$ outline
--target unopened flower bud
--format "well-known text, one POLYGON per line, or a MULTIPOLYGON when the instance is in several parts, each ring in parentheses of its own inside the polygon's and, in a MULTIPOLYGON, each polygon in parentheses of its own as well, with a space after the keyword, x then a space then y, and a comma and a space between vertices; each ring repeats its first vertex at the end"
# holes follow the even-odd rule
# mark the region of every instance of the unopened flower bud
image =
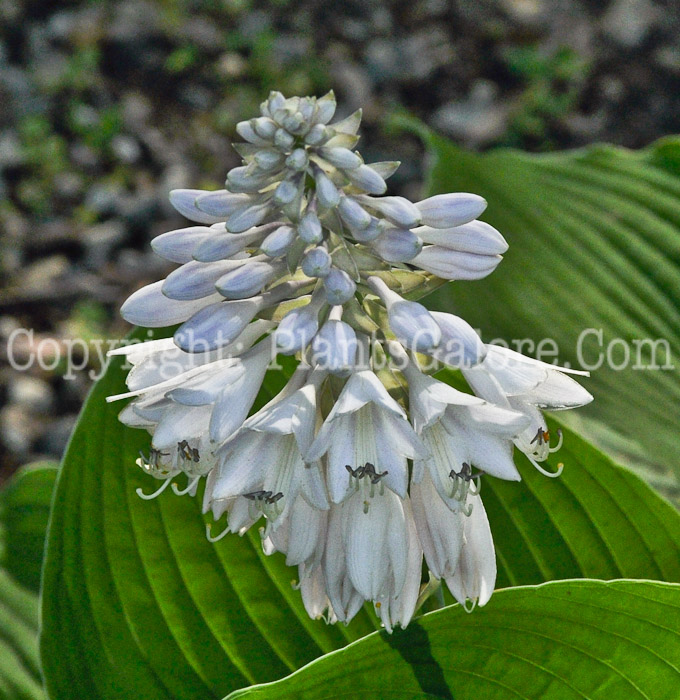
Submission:
POLYGON ((371 194, 382 194, 387 190, 387 186, 384 180, 380 175, 367 165, 362 165, 352 170, 346 170, 345 173, 353 184, 371 194))
POLYGON ((286 252, 297 236, 295 229, 287 224, 276 229, 265 238, 260 247, 262 252, 270 257, 277 257, 286 252))
POLYGON ((411 231, 406 229, 388 229, 372 242, 372 247, 382 259, 388 262, 408 262, 418 255, 422 249, 423 243, 421 239, 411 231))
POLYGON ((283 150, 288 150, 293 147, 295 142, 295 138, 284 129, 277 129, 274 135, 274 142, 277 147, 283 150))
POLYGON ((469 222, 475 219, 485 210, 487 203, 485 199, 475 194, 463 193, 452 193, 436 195, 416 203, 417 208, 421 211, 422 224, 436 228, 448 228, 458 226, 469 222))
POLYGON ((308 210, 302 217, 298 226, 298 234, 303 241, 311 244, 320 242, 323 238, 322 226, 316 213, 308 210))
POLYGON ((332 263, 331 257, 324 247, 316 247, 308 252, 303 259, 301 267, 305 275, 309 277, 325 277, 330 271, 332 263))
POLYGON ((351 299, 356 291, 356 284, 346 272, 337 268, 332 268, 323 281, 328 303, 332 305, 342 305, 351 299))
POLYGON ((319 155, 334 166, 343 169, 352 169, 359 168, 362 164, 362 159, 354 152, 346 148, 319 148, 319 155))
POLYGON ((366 229, 371 223, 372 219, 371 215, 356 202, 352 197, 346 196, 342 196, 338 205, 338 210, 343 221, 352 229, 366 229))
POLYGON ((309 160, 305 149, 299 148, 293 151, 287 158, 285 162, 288 167, 294 170, 299 171, 303 170, 307 167, 309 160))

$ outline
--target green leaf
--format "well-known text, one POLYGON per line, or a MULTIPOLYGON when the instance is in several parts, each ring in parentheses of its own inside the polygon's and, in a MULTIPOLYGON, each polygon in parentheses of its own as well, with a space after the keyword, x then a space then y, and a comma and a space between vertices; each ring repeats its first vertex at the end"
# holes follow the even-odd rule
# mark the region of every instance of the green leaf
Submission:
POLYGON ((40 668, 38 654, 38 614, 39 604, 37 595, 19 584, 4 570, 0 568, 0 697, 10 700, 41 700, 44 696, 40 676, 40 668))
POLYGON ((680 686, 680 586, 653 582, 614 581, 609 583, 585 580, 550 583, 535 587, 511 589, 497 593, 486 607, 468 615, 457 605, 424 616, 403 631, 376 633, 342 650, 329 654, 281 681, 231 694, 229 700, 321 699, 434 698, 465 700, 573 700, 676 700, 680 686))
POLYGON ((10 700, 41 700, 43 696, 38 651, 38 621, 39 603, 37 591, 40 583, 40 568, 47 525, 51 495, 57 472, 55 463, 43 462, 21 468, 0 491, 0 697, 10 700))
MULTIPOLYGON (((490 205, 482 217, 501 231, 511 247, 495 273, 481 281, 448 285, 432 295, 430 307, 459 313, 483 334, 484 339, 554 339, 559 349, 559 362, 579 366, 579 335, 588 328, 602 329, 602 347, 594 333, 580 338, 581 358, 592 367, 604 352, 605 362, 585 384, 596 399, 590 406, 564 415, 569 424, 620 458, 655 467, 658 483, 664 483, 664 473, 670 464, 679 475, 677 409, 680 402, 680 184, 680 137, 667 138, 639 152, 599 145, 576 151, 535 156, 512 150, 497 150, 482 154, 468 153, 409 119, 397 122, 421 133, 433 156, 428 192, 471 191, 484 196, 490 205), (665 340, 670 352, 643 344, 638 355, 637 340, 665 340), (605 356, 611 343, 611 356, 618 369, 609 366, 605 356), (657 365, 658 369, 636 369, 657 365)), ((531 346, 525 344, 523 351, 532 355, 531 346)))
POLYGON ((564 470, 558 478, 550 479, 541 474, 517 450, 515 460, 523 478, 519 483, 484 477, 482 496, 494 537, 499 571, 497 586, 534 584, 552 580, 578 577, 607 579, 622 578, 655 579, 680 583, 680 513, 629 470, 617 465, 603 453, 554 419, 549 419, 548 426, 553 433, 560 427, 564 436, 564 446, 542 466, 556 472, 558 463, 564 463, 564 470))
MULTIPOLYGON (((241 539, 230 535, 214 546, 206 541, 199 498, 177 497, 168 491, 152 502, 141 501, 135 493, 136 486, 151 492, 154 484, 133 464, 139 449, 148 450, 148 435, 123 427, 116 418, 121 406, 106 404, 105 397, 123 390, 124 372, 114 362, 89 398, 71 442, 59 476, 49 537, 44 578, 42 658, 47 687, 52 700, 86 697, 91 700, 140 696, 146 698, 218 698, 237 688, 280 678, 315 658, 375 629, 365 614, 347 628, 309 620, 291 583, 296 574, 278 556, 264 557, 256 533, 241 539)), ((483 494, 499 549, 499 585, 540 582, 550 578, 595 577, 632 577, 680 579, 680 516, 633 474, 623 469, 569 432, 559 458, 568 464, 561 479, 550 480, 521 465, 526 480, 520 484, 486 480, 483 494)), ((268 374, 264 394, 280 390, 285 373, 268 374)))
MULTIPOLYGON (((124 391, 124 374, 117 359, 90 394, 67 451, 57 485, 44 569, 41 650, 46 687, 52 700, 142 697, 146 700, 221 698, 233 689, 280 677, 321 655, 375 629, 364 613, 351 628, 333 627, 309 619, 292 584, 297 570, 286 567, 281 556, 264 557, 257 532, 243 538, 228 536, 215 545, 206 540, 204 519, 200 512, 201 497, 179 497, 168 491, 153 501, 143 501, 134 493, 137 486, 149 493, 158 485, 134 465, 140 449, 148 453, 149 437, 144 431, 127 429, 116 419, 122 405, 105 403, 106 396, 124 391)), ((275 387, 276 375, 267 384, 275 387)))
POLYGON ((2 530, 0 538, 0 567, 5 569, 18 583, 38 593, 40 586, 40 577, 45 537, 47 529, 52 493, 57 474, 58 464, 46 461, 28 465, 19 470, 0 491, 0 526, 2 530))

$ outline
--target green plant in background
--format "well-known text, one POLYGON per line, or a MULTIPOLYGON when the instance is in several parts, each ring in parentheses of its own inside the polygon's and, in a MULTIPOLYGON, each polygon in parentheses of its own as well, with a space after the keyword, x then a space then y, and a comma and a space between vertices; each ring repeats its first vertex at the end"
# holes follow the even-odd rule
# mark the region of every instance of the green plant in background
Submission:
POLYGON ((585 83, 589 69, 587 61, 569 47, 562 46, 548 56, 542 55, 538 47, 532 46, 513 46, 507 48, 503 53, 509 72, 524 81, 525 86, 513 105, 506 139, 507 145, 517 145, 528 140, 536 144, 543 151, 555 146, 547 138, 548 129, 551 123, 557 122, 571 113, 580 98, 581 86, 585 83))
MULTIPOLYGON (((363 609, 346 628, 308 619, 282 555, 264 556, 257 532, 210 543, 203 537, 206 521, 196 500, 165 493, 150 503, 137 499, 135 488, 147 489, 148 476, 129 466, 150 444, 146 434, 122 426, 106 397, 125 390, 119 359, 114 361, 89 398, 66 454, 54 496, 42 586, 41 660, 48 696, 54 699, 269 697, 273 698, 378 697, 505 698, 674 700, 680 691, 680 588, 680 514, 627 468, 615 464, 601 449, 667 484, 676 466, 678 373, 663 364, 677 361, 680 220, 679 141, 670 138, 638 153, 601 146, 566 155, 531 156, 507 149, 480 156, 466 153, 415 123, 400 123, 420 132, 433 155, 428 194, 453 190, 477 191, 491 202, 486 219, 505 233, 510 245, 505 262, 486 280, 442 286, 427 304, 432 308, 465 313, 485 337, 555 339, 559 362, 596 361, 599 343, 577 347, 583 327, 602 328, 605 355, 610 340, 667 339, 670 357, 647 345, 640 351, 645 370, 624 366, 621 343, 611 353, 620 370, 599 366, 589 385, 596 397, 586 420, 551 420, 546 428, 566 438, 559 459, 566 465, 559 479, 545 479, 522 458, 518 460, 521 485, 484 476, 483 498, 495 540, 500 588, 485 608, 468 615, 446 593, 446 607, 415 618, 406 630, 374 631, 375 620, 363 609)), ((35 600, 8 588, 2 600, 29 601, 22 628, 14 614, 1 631, 13 664, 0 666, 0 686, 10 698, 41 698, 33 642, 35 600)), ((268 372, 254 406, 257 411, 279 391, 293 368, 268 372)), ((0 510, 6 541, 24 542, 22 531, 38 529, 10 526, 6 506, 0 510)), ((459 388, 460 373, 445 369, 436 378, 459 388)), ((23 493, 29 503, 33 490, 10 487, 6 494, 23 493)), ((42 481, 34 496, 41 504, 45 486, 42 481)), ((35 572, 22 582, 35 586, 35 572)))

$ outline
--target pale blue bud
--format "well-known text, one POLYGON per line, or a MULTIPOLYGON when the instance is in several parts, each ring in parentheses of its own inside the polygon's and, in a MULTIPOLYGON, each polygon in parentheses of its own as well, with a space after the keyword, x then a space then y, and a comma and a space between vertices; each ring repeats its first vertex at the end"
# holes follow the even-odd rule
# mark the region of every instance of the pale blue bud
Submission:
POLYGON ((285 162, 288 167, 294 170, 299 171, 304 170, 308 164, 308 156, 306 150, 298 147, 288 156, 285 162))
POLYGON ((321 207, 328 209, 336 207, 340 200, 340 194, 337 188, 327 175, 319 169, 315 172, 316 191, 316 195, 321 207))
POLYGON ((375 251, 384 261, 397 263, 402 262, 408 262, 421 252, 423 245, 422 240, 410 230, 404 229, 388 229, 380 236, 372 242, 372 246, 375 251))
POLYGON ((232 300, 249 298, 260 292, 264 286, 270 282, 278 269, 268 262, 250 262, 228 272, 218 279, 215 285, 218 292, 226 298, 232 300))
POLYGON ((343 169, 354 169, 359 168, 362 164, 362 159, 354 152, 346 148, 335 147, 337 148, 319 148, 319 155, 334 166, 343 169))
POLYGON ((469 222, 475 219, 485 210, 487 203, 485 199, 475 194, 463 193, 452 193, 436 195, 416 203, 417 208, 421 211, 422 224, 436 228, 448 228, 458 226, 469 222))
POLYGON ((324 247, 317 247, 306 253, 301 266, 305 275, 309 277, 325 277, 330 271, 332 263, 331 257, 324 247))
POLYGON ((285 253, 297 236, 295 229, 290 226, 285 225, 276 229, 265 238, 260 247, 262 252, 271 257, 277 257, 285 253))
POLYGON ((338 210, 343 221, 352 229, 366 229, 371 223, 373 217, 352 198, 348 196, 342 196, 338 205, 338 210))
POLYGON ((371 194, 382 194, 386 191, 387 186, 383 178, 376 172, 367 165, 362 165, 352 170, 346 170, 345 173, 350 180, 355 186, 360 188, 371 194))
POLYGON ((322 226, 316 213, 308 210, 302 217, 298 226, 298 234, 303 241, 311 244, 320 242, 323 238, 322 226))
POLYGON ((356 284, 346 272, 333 267, 323 281, 328 303, 332 305, 342 305, 351 299, 356 291, 356 284))

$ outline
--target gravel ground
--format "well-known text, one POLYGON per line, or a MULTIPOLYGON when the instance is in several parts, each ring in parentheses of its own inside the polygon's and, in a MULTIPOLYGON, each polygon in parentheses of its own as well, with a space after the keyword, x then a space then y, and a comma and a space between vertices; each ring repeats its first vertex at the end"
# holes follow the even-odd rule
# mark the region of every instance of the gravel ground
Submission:
POLYGON ((41 457, 60 458, 99 361, 96 355, 72 378, 56 355, 71 344, 76 360, 84 364, 82 346, 70 339, 119 339, 129 330, 115 311, 127 294, 168 272, 163 263, 149 252, 149 238, 183 224, 167 204, 167 192, 174 187, 218 188, 238 157, 228 146, 238 120, 251 116, 271 88, 290 94, 321 94, 332 87, 338 96, 340 114, 364 107, 364 155, 374 160, 399 158, 404 163, 392 182, 395 191, 416 197, 423 172, 421 144, 385 129, 388 114, 404 108, 469 149, 485 149, 500 145, 539 151, 576 147, 599 140, 637 148, 661 136, 680 131, 680 10, 677 3, 646 0, 594 0, 587 2, 532 0, 484 0, 448 3, 441 0, 306 2, 250 2, 246 0, 143 0, 60 2, 0 0, 0 479, 25 462, 41 457), (38 350, 44 365, 17 372, 9 365, 28 362, 38 350))

